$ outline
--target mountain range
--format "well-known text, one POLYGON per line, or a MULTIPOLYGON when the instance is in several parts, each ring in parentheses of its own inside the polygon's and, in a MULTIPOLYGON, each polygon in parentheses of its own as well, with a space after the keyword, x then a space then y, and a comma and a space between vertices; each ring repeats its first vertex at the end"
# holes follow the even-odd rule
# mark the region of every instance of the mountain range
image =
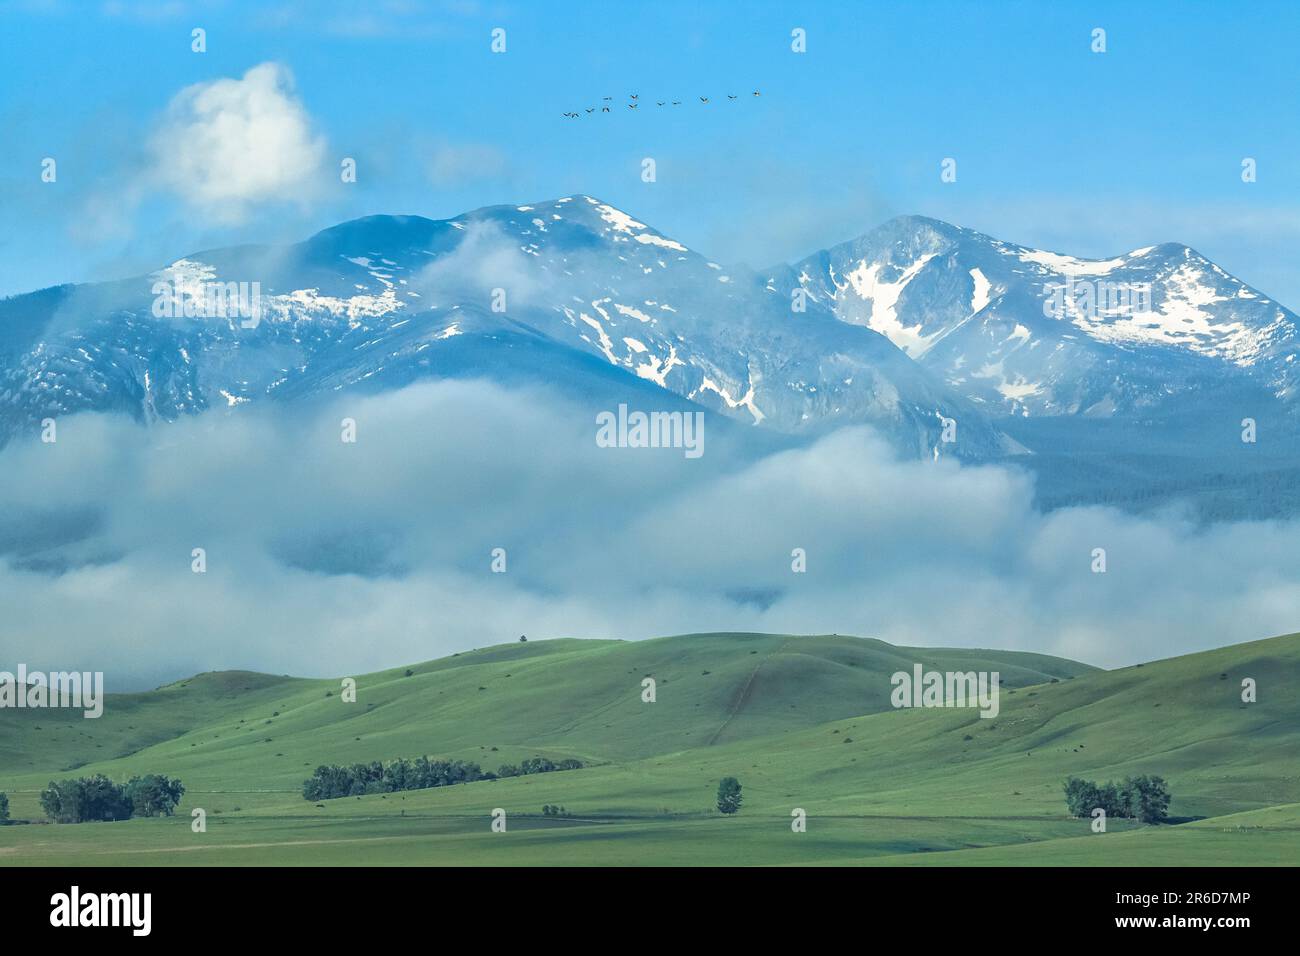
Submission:
MULTIPOLYGON (((1093 422, 1110 422, 1119 430, 1176 421, 1149 441, 1173 438, 1196 457, 1197 433, 1236 436, 1240 414, 1295 429, 1297 316, 1186 246, 1168 243, 1097 261, 1026 248, 932 219, 907 215, 794 263, 760 271, 724 266, 595 197, 578 195, 532 204, 483 208, 448 220, 376 215, 340 224, 288 247, 241 246, 190 254, 150 274, 111 282, 56 287, 0 301, 0 442, 36 430, 43 419, 85 411, 117 412, 146 423, 246 403, 302 401, 347 390, 381 391, 427 377, 483 376, 501 381, 540 380, 604 407, 626 399, 650 408, 698 407, 758 429, 796 436, 856 423, 873 425, 905 456, 998 460, 1057 454, 1093 422), (221 282, 256 290, 257 315, 185 315, 184 306, 221 282)), ((1203 457, 1222 454, 1208 439, 1203 457)))
POLYGON ((1297 395, 1297 316, 1186 246, 1172 243, 1143 248, 1106 260, 1089 260, 1017 246, 931 219, 902 216, 854 241, 832 247, 777 272, 782 288, 800 287, 846 322, 877 330, 955 391, 994 414, 1048 416, 1083 415, 1105 417, 1149 414, 1198 396, 1218 397, 1223 389, 1245 389, 1291 404, 1297 395))

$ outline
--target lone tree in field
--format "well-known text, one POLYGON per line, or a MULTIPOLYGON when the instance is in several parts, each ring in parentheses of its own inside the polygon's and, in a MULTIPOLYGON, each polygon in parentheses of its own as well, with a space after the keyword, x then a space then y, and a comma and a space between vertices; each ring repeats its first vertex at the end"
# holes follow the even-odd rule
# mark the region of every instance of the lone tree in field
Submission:
POLYGON ((9 803, 7 795, 4 793, 0 792, 0 823, 8 822, 9 817, 9 803))
POLYGON ((737 813, 742 803, 742 787, 739 781, 734 777, 729 776, 722 779, 718 786, 716 802, 718 810, 722 813, 728 815, 737 813))

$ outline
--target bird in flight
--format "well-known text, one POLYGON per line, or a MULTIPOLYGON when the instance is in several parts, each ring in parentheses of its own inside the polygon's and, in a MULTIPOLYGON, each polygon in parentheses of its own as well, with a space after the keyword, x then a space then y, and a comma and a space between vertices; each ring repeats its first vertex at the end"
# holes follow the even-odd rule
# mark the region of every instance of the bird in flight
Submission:
POLYGON ((633 103, 632 104, 628 104, 629 109, 635 109, 637 108, 637 104, 633 103))
POLYGON ((594 108, 586 108, 586 113, 590 114, 594 112, 594 108))
POLYGON ((575 112, 565 112, 563 115, 568 118, 576 118, 580 115, 575 112))
POLYGON ((601 111, 605 113, 611 112, 610 111, 610 107, 606 106, 603 106, 601 111))
POLYGON ((658 101, 656 105, 662 107, 666 103, 662 101, 658 101))
POLYGON ((681 105, 681 101, 674 101, 673 100, 672 105, 676 106, 677 105, 681 105))
POLYGON ((703 96, 699 97, 700 101, 707 104, 709 101, 707 97, 703 96))
POLYGON ((733 100, 737 99, 737 96, 735 95, 728 94, 728 98, 729 100, 733 100))
POLYGON ((752 95, 756 97, 760 96, 760 92, 758 91, 754 91, 752 95))
POLYGON ((612 97, 610 96, 604 96, 603 99, 607 101, 612 99, 612 97))
POLYGON ((637 100, 638 98, 637 94, 630 94, 630 98, 634 100, 637 100))

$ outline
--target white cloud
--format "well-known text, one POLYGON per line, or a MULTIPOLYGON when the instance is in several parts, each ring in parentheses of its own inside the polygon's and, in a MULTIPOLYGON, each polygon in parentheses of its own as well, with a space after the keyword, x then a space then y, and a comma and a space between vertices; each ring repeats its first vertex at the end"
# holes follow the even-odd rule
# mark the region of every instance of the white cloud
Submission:
POLYGON ((720 436, 702 459, 596 447, 589 410, 537 391, 439 381, 377 396, 342 395, 308 419, 286 408, 223 410, 145 431, 120 418, 90 415, 61 419, 58 446, 14 442, 0 453, 0 659, 41 668, 106 670, 118 689, 219 667, 321 675, 393 666, 518 637, 641 637, 709 630, 861 634, 900 644, 1013 648, 1054 653, 1109 667, 1293 631, 1300 594, 1300 521, 1248 522, 1203 526, 1169 515, 1136 517, 1103 507, 1034 512, 1031 479, 1017 470, 896 459, 867 428, 847 428, 804 447, 762 455, 728 453, 720 436), (340 443, 337 422, 346 414, 361 425, 358 445, 340 443), (508 548, 509 573, 489 573, 490 549, 508 548), (208 574, 190 573, 190 550, 207 548, 208 574), (789 570, 794 546, 808 550, 807 574, 789 570), (1091 573, 1094 547, 1108 549, 1108 573, 1091 573))
POLYGON ((318 190, 325 153, 325 140, 313 131, 310 116, 294 92, 291 73, 281 64, 269 62, 250 68, 241 79, 223 78, 186 87, 173 98, 150 143, 152 158, 151 178, 218 223, 234 223, 245 219, 252 204, 288 199, 305 200, 318 190))

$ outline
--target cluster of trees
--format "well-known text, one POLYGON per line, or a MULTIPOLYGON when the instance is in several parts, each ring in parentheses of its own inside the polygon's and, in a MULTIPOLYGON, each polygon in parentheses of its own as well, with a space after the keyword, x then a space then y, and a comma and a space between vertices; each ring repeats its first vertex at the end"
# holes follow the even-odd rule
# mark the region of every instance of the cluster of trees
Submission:
POLYGON ((457 760, 432 760, 423 756, 412 760, 401 758, 386 763, 374 762, 349 766, 321 765, 303 784, 303 797, 311 801, 369 794, 425 789, 470 782, 561 770, 580 769, 583 765, 581 761, 570 759, 554 762, 542 757, 525 759, 519 766, 505 765, 497 772, 485 771, 476 763, 457 760))
POLYGON ((41 794, 40 803, 47 817, 57 823, 124 820, 134 817, 171 816, 186 789, 179 780, 156 774, 132 777, 124 784, 118 785, 102 773, 93 776, 52 782, 41 794))
POLYGON ((544 816, 561 817, 567 817, 571 815, 567 809, 561 805, 552 805, 548 804, 543 806, 542 812, 544 816))
POLYGON ((1101 785, 1075 777, 1068 778, 1064 785, 1067 807, 1071 815, 1077 817, 1090 817, 1095 809, 1100 808, 1110 817, 1136 819, 1144 823, 1160 823, 1166 819, 1171 796, 1167 784, 1160 776, 1143 776, 1127 777, 1121 784, 1110 782, 1101 785))
POLYGON ((543 757, 536 757, 523 760, 519 766, 503 765, 498 770, 496 776, 501 778, 540 773, 577 769, 581 769, 583 765, 581 761, 571 758, 564 759, 557 763, 543 757))
POLYGON ((414 760, 398 759, 386 764, 377 761, 349 766, 321 765, 303 785, 303 797, 308 800, 317 800, 369 794, 433 788, 483 779, 485 775, 479 764, 461 761, 430 760, 425 756, 414 760))

